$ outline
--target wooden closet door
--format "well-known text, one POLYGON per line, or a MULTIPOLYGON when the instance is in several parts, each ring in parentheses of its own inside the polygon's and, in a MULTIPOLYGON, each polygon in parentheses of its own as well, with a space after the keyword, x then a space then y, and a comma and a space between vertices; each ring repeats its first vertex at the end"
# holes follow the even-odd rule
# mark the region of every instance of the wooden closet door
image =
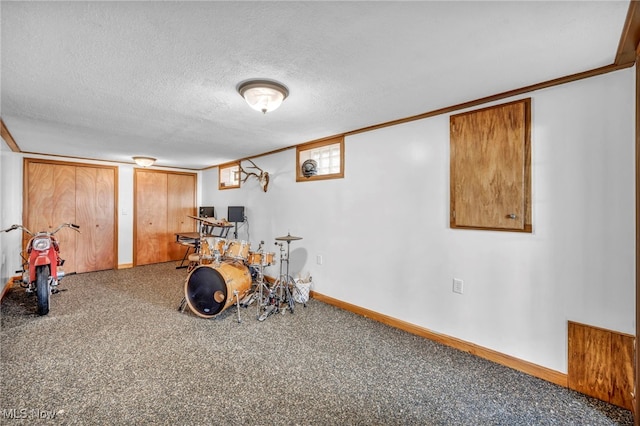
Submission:
POLYGON ((114 169, 87 167, 77 167, 76 176, 76 222, 80 227, 81 234, 78 234, 77 273, 115 268, 115 202, 114 198, 115 188, 115 173, 114 169))
MULTIPOLYGON (((26 198, 24 203, 23 224, 33 232, 51 231, 63 223, 75 223, 75 208, 76 200, 75 181, 76 167, 71 165, 63 165, 33 162, 25 160, 26 167, 24 167, 25 174, 26 198)), ((63 268, 66 273, 76 272, 76 232, 69 229, 62 229, 56 234, 60 247, 60 254, 65 263, 63 268)))
POLYGON ((135 169, 135 205, 136 209, 135 218, 136 243, 135 252, 135 265, 142 265, 169 261, 167 239, 167 173, 135 169))
POLYGON ((168 233, 167 237, 168 251, 170 260, 181 260, 184 254, 184 246, 175 243, 175 234, 182 232, 192 232, 196 231, 196 221, 187 215, 196 216, 196 203, 195 198, 196 180, 196 176, 192 174, 169 174, 168 177, 168 233))

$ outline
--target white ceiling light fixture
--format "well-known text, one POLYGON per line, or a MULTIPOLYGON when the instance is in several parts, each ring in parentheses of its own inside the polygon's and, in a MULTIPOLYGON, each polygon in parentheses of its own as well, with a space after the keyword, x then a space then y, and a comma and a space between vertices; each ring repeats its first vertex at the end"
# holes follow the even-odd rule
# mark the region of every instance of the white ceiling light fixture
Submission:
POLYGON ((288 88, 281 83, 271 80, 247 80, 237 85, 237 90, 250 107, 265 114, 278 108, 289 94, 288 88))
POLYGON ((133 159, 136 163, 137 164, 142 167, 148 167, 154 164, 156 160, 155 158, 149 157, 140 156, 131 157, 133 158, 133 159))

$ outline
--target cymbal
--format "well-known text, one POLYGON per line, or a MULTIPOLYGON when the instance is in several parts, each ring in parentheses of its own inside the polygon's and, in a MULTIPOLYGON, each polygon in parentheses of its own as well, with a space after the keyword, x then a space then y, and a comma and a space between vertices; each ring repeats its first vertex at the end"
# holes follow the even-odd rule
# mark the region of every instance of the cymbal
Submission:
POLYGON ((279 241, 289 241, 300 240, 303 238, 301 237, 292 236, 289 234, 286 236, 274 238, 279 241))

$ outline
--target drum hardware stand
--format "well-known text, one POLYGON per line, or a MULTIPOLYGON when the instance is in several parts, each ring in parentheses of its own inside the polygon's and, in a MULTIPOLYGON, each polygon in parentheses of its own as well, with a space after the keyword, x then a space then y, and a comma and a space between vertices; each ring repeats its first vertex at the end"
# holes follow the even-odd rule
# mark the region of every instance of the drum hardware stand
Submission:
POLYGON ((264 241, 261 241, 257 251, 255 253, 260 253, 260 262, 257 264, 248 266, 256 266, 256 277, 254 281, 255 287, 252 292, 244 297, 240 306, 247 307, 257 300, 257 314, 256 319, 262 321, 273 312, 273 307, 269 307, 267 302, 271 299, 271 291, 264 280, 264 267, 271 264, 266 263, 263 257, 264 253, 263 249, 264 241), (265 299, 266 295, 265 290, 269 290, 269 298, 265 299), (267 307, 261 315, 261 311, 266 305, 267 307))
MULTIPOLYGON (((289 262, 288 255, 288 251, 285 255, 283 243, 274 243, 279 246, 280 254, 280 273, 271 290, 276 300, 278 311, 280 310, 280 305, 287 303, 293 314, 293 311, 291 294, 289 289, 290 277, 288 273, 289 262), (284 273, 285 263, 286 261, 286 274, 284 273)), ((286 308, 281 311, 284 315, 286 308)))
POLYGON ((256 298, 256 294, 255 291, 248 294, 244 297, 240 303, 240 306, 247 308, 249 306, 254 302, 256 298))
POLYGON ((182 313, 184 313, 184 311, 186 307, 186 297, 183 296, 178 308, 178 311, 182 313))
POLYGON ((263 321, 272 314, 279 312, 279 301, 276 294, 273 289, 271 289, 263 282, 259 283, 260 287, 259 293, 260 292, 258 308, 258 314, 257 318, 259 321, 263 321), (269 291, 265 294, 263 292, 263 288, 269 291), (259 312, 264 308, 262 314, 259 312))
MULTIPOLYGON (((258 288, 253 292, 254 298, 257 294, 257 311, 256 320, 263 321, 274 312, 274 305, 268 303, 272 300, 272 292, 264 280, 264 270, 265 264, 263 260, 261 260, 258 270, 258 276, 256 282, 258 288), (265 310, 261 313, 262 308, 265 310)), ((263 241, 261 243, 257 251, 262 252, 263 241)))
POLYGON ((236 305, 237 313, 238 323, 241 323, 240 313, 239 294, 238 290, 234 290, 233 292, 234 296, 236 299, 236 305))
POLYGON ((279 301, 276 294, 274 290, 270 288, 262 280, 259 284, 260 288, 259 292, 260 294, 259 298, 260 302, 258 305, 258 315, 257 317, 258 321, 263 321, 271 315, 275 313, 279 312, 279 301), (267 290, 266 294, 263 292, 263 288, 267 290), (263 309, 262 315, 259 313, 263 309))
MULTIPOLYGON (((289 274, 290 241, 303 239, 300 237, 291 236, 288 232, 287 236, 275 238, 278 241, 287 241, 287 250, 285 256, 284 252, 283 243, 274 243, 280 247, 280 274, 273 288, 273 290, 276 295, 278 303, 286 303, 291 313, 294 313, 295 302, 292 293, 292 289, 296 290, 295 281, 289 274), (286 263, 286 275, 283 270, 285 261, 286 263)), ((282 311, 283 315, 286 311, 286 308, 282 311)))

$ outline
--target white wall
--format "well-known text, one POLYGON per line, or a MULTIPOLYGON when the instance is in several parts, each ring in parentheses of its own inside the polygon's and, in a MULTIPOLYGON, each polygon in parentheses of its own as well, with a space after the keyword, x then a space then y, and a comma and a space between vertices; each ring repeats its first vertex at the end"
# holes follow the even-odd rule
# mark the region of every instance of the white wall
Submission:
MULTIPOLYGON (((262 193, 253 179, 240 189, 217 191, 217 169, 203 172, 203 200, 225 213, 228 205, 245 205, 250 224, 250 236, 240 233, 239 238, 251 240, 253 249, 262 239, 273 252, 275 237, 290 233, 304 238, 291 244, 293 272, 310 272, 319 293, 565 373, 567 369, 567 319, 628 333, 635 333, 634 68, 532 93, 532 172, 533 234, 449 229, 449 116, 440 116, 346 137, 345 148, 345 179, 295 183, 295 149, 255 159, 257 164, 272 175, 268 193, 262 193), (464 295, 452 293, 452 278, 464 279, 464 295), (317 265, 317 255, 323 256, 323 265, 317 265)), ((276 276, 279 267, 273 266, 267 273, 276 276)))
MULTIPOLYGON (((22 156, 12 152, 6 144, 4 140, 0 140, 0 229, 5 229, 14 224, 20 224, 22 220, 22 156)), ((20 255, 21 249, 21 234, 17 230, 8 233, 0 232, 0 290, 4 288, 9 279, 14 276, 16 271, 21 269, 22 264, 20 255)))
POLYGON ((133 265, 133 233, 134 211, 134 200, 133 183, 134 165, 119 165, 118 170, 118 265, 133 265))
MULTIPOLYGON (((274 238, 289 233, 304 238, 291 244, 291 274, 311 272, 316 292, 562 372, 567 372, 567 319, 628 333, 635 333, 634 68, 532 93, 532 186, 533 234, 449 229, 448 116, 440 116, 359 134, 345 139, 345 179, 295 183, 295 149, 255 159, 257 164, 272 175, 268 193, 261 192, 255 180, 250 180, 240 189, 217 191, 217 168, 199 172, 198 205, 215 205, 219 217, 225 216, 228 205, 245 205, 249 223, 240 228, 238 238, 251 241, 253 249, 264 239, 267 249, 275 252, 274 238), (452 278, 464 279, 464 295, 452 294, 452 278), (323 256, 323 265, 316 264, 317 255, 323 256)), ((0 174, 1 228, 22 221, 22 155, 3 149, 0 174)), ((119 165, 119 265, 132 263, 133 189, 133 166, 119 165)), ((19 235, 1 234, 0 246, 8 261, 2 267, 3 284, 19 265, 19 235)), ((278 275, 278 265, 268 268, 269 275, 278 275)))

